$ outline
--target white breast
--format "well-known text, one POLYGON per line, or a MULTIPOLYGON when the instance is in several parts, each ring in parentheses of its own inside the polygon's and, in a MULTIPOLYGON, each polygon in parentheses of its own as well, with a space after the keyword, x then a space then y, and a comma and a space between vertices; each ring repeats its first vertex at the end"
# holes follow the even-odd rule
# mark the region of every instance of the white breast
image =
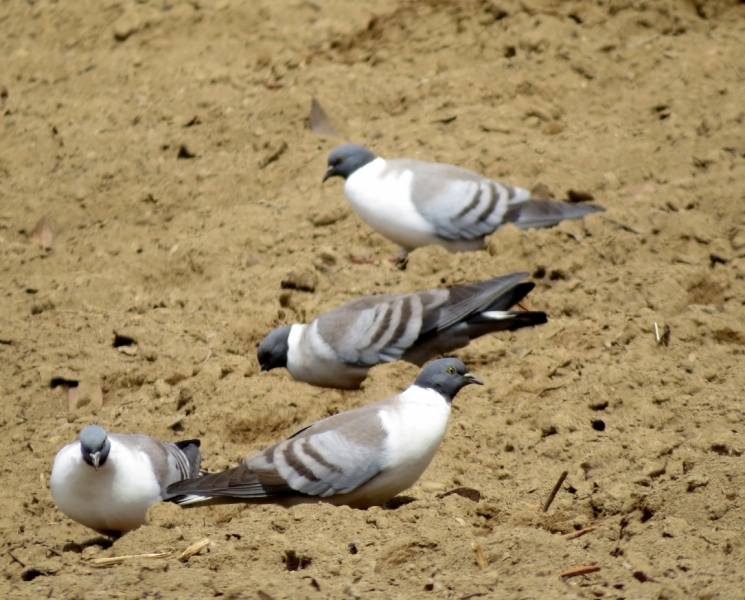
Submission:
MULTIPOLYGON (((432 390, 412 386, 402 393, 394 410, 380 410, 379 415, 387 434, 384 451, 385 457, 382 472, 358 489, 342 498, 345 503, 361 508, 381 504, 413 485, 425 471, 444 439, 451 409, 451 405, 440 395, 432 390)), ((333 499, 334 503, 341 503, 340 499, 333 499)))
POLYGON ((386 438, 386 449, 387 461, 383 469, 409 474, 412 478, 410 485, 414 483, 427 467, 444 439, 452 406, 438 393, 433 390, 412 386, 399 395, 397 410, 388 410, 379 412, 384 427, 388 434, 386 438))
POLYGON ((50 481, 51 493, 58 508, 71 519, 99 532, 114 531, 124 532, 132 530, 145 523, 147 511, 151 506, 161 501, 161 491, 149 459, 144 453, 137 451, 133 452, 110 437, 111 449, 105 464, 97 470, 83 461, 79 442, 68 445, 59 452, 55 459, 50 481))
POLYGON ((318 386, 345 389, 356 389, 365 378, 369 369, 360 367, 351 367, 339 362, 331 348, 325 343, 320 335, 314 333, 315 322, 310 325, 304 325, 296 324, 291 327, 288 343, 287 369, 295 380, 302 381, 318 386))
POLYGON ((433 244, 445 245, 443 240, 435 235, 434 227, 416 210, 411 200, 411 187, 413 175, 408 169, 398 173, 390 172, 384 176, 380 176, 386 165, 384 158, 378 158, 354 172, 347 178, 344 189, 350 205, 362 220, 385 237, 405 248, 410 249, 433 244))

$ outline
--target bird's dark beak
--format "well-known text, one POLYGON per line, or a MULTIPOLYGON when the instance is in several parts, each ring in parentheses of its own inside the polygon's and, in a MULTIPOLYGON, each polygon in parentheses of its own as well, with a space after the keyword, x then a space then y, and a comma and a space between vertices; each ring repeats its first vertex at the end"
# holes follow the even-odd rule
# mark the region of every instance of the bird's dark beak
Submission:
POLYGON ((262 372, 271 370, 267 364, 261 364, 260 367, 260 371, 262 372))
POLYGON ((94 452, 96 453, 91 453, 90 456, 92 462, 95 470, 97 471, 99 469, 100 457, 100 452, 94 452))
POLYGON ((469 373, 464 374, 464 378, 468 384, 473 384, 484 385, 483 381, 469 373))
POLYGON ((328 179, 336 175, 335 168, 333 165, 330 165, 327 170, 322 180, 322 184, 323 183, 328 179))

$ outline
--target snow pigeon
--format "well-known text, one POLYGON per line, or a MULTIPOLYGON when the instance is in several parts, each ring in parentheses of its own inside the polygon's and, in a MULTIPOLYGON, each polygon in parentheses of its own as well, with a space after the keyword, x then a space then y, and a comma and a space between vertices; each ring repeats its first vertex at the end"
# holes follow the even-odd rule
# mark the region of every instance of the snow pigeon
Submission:
POLYGON ((382 504, 413 485, 426 469, 444 438, 454 397, 465 385, 484 383, 469 373, 461 360, 450 358, 434 361, 423 369, 413 385, 396 396, 325 418, 305 428, 286 440, 264 450, 237 467, 218 473, 178 482, 168 487, 166 499, 183 506, 194 506, 229 503, 274 503, 286 506, 321 501, 358 508, 366 508, 382 504))
POLYGON ((277 328, 263 340, 258 349, 258 360, 263 371, 285 366, 294 379, 318 386, 342 389, 357 389, 365 378, 370 368, 378 364, 402 360, 421 366, 428 360, 467 346, 471 340, 489 333, 543 324, 547 322, 546 314, 538 311, 508 310, 523 299, 535 286, 532 282, 521 283, 529 273, 517 273, 448 289, 437 289, 418 293, 369 296, 350 302, 320 316, 309 324, 296 324, 277 328))
POLYGON ((447 164, 405 159, 384 160, 362 145, 348 144, 335 149, 329 154, 328 167, 322 181, 337 176, 345 179, 344 190, 350 205, 360 218, 380 234, 402 247, 399 260, 404 261, 409 251, 419 247, 436 244, 444 247, 451 252, 479 250, 485 247, 485 238, 507 222, 521 229, 551 227, 565 220, 582 218, 590 214, 605 211, 602 207, 590 204, 571 204, 546 200, 532 199, 530 191, 498 182, 463 168, 447 164))
POLYGON ((101 534, 116 537, 144 525, 148 509, 163 499, 163 494, 168 485, 186 478, 199 477, 201 460, 199 440, 190 440, 173 443, 162 443, 147 435, 109 434, 99 425, 91 425, 81 431, 79 440, 62 448, 55 458, 50 480, 51 493, 58 508, 68 517, 101 534))

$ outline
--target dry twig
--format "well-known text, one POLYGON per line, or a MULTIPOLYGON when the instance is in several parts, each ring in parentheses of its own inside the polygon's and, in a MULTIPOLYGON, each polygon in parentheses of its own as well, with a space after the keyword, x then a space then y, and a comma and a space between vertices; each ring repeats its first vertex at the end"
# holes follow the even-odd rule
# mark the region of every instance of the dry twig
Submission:
POLYGON ((6 552, 12 560, 18 563, 22 568, 26 568, 26 564, 17 557, 11 550, 7 550, 6 552))
POLYGON ((597 530, 598 526, 591 526, 585 528, 568 533, 561 536, 563 539, 570 540, 575 539, 597 530))
POLYGON ((478 542, 473 542, 472 545, 476 555, 476 561, 478 565, 481 569, 486 569, 488 566, 488 562, 486 559, 483 548, 478 542))
POLYGON ((558 578, 559 577, 563 579, 593 573, 599 571, 601 567, 594 565, 586 565, 569 569, 568 569, 558 574, 558 578))
POLYGON ((656 345, 659 346, 663 345, 666 347, 668 346, 670 341, 671 329, 669 325, 665 325, 661 334, 657 323, 655 321, 654 326, 656 345))
POLYGON ((557 482, 548 497, 543 507, 543 513, 547 512, 549 508, 567 476, 568 476, 568 471, 564 471, 560 476, 557 482))
POLYGON ((209 538, 205 538, 200 541, 193 544, 184 550, 176 559, 181 562, 185 562, 194 556, 200 553, 202 549, 206 548, 211 544, 211 540, 209 538))
POLYGON ((120 564, 130 559, 141 558, 165 558, 171 555, 171 551, 167 552, 153 553, 133 555, 125 555, 113 557, 108 557, 96 558, 89 561, 88 562, 91 566, 102 567, 120 564))
POLYGON ((615 225, 621 229, 637 235, 644 235, 643 231, 623 223, 615 220, 608 217, 603 217, 603 219, 610 223, 615 225))

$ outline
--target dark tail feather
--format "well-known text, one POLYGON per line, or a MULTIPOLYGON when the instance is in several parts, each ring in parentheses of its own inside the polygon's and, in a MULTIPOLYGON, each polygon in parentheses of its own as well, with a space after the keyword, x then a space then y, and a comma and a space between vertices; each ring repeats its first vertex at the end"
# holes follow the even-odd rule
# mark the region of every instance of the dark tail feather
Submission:
POLYGON ((498 298, 484 310, 487 311, 506 311, 518 304, 521 301, 534 289, 536 283, 530 282, 518 284, 498 298))
POLYGON ((214 504, 235 503, 257 503, 274 501, 278 498, 298 494, 284 483, 269 485, 262 483, 256 473, 250 470, 244 463, 237 467, 220 472, 177 482, 168 487, 165 495, 164 500, 176 503, 183 506, 202 506, 214 504))
POLYGON ((502 331, 513 331, 517 329, 539 325, 547 322, 546 313, 535 311, 498 311, 483 311, 443 331, 433 331, 429 334, 421 337, 414 345, 407 350, 403 357, 404 360, 420 366, 431 359, 467 346, 472 340, 487 334, 502 331), (503 314, 488 314, 494 312, 503 314))
POLYGON ((512 223, 520 229, 543 228, 554 226, 565 220, 576 220, 592 214, 606 211, 603 207, 591 204, 572 204, 547 200, 536 200, 532 199, 517 203, 509 207, 503 218, 503 223, 512 223))
POLYGON ((497 330, 514 330, 524 327, 540 325, 547 323, 547 317, 546 313, 539 311, 519 311, 509 312, 505 311, 505 318, 498 319, 488 316, 490 312, 497 312, 489 310, 474 316, 467 321, 468 325, 487 324, 495 326, 501 325, 497 330))
POLYGON ((524 311, 506 312, 504 317, 500 318, 495 318, 487 314, 492 310, 479 314, 469 319, 466 323, 468 336, 472 340, 487 334, 502 331, 514 331, 521 328, 527 327, 531 327, 547 323, 547 316, 544 312, 536 311, 524 311))
POLYGON ((183 508, 187 508, 211 506, 227 504, 231 504, 246 503, 246 501, 240 498, 224 497, 219 496, 215 497, 204 497, 193 495, 183 495, 179 496, 171 496, 166 498, 165 500, 176 504, 183 508))
MULTIPOLYGON (((450 288, 448 302, 438 309, 435 325, 439 331, 444 330, 476 313, 483 311, 487 307, 498 304, 506 310, 515 304, 532 289, 533 283, 520 284, 520 281, 528 277, 528 272, 521 272, 460 286, 450 288), (518 296, 518 300, 510 300, 518 296), (520 287, 527 285, 531 288, 520 287)), ((431 327, 422 327, 422 333, 426 333, 431 327)))
POLYGON ((175 444, 183 453, 186 457, 189 464, 189 477, 198 477, 201 472, 200 470, 202 457, 199 449, 201 444, 200 440, 194 439, 192 440, 186 440, 175 442, 175 444))

